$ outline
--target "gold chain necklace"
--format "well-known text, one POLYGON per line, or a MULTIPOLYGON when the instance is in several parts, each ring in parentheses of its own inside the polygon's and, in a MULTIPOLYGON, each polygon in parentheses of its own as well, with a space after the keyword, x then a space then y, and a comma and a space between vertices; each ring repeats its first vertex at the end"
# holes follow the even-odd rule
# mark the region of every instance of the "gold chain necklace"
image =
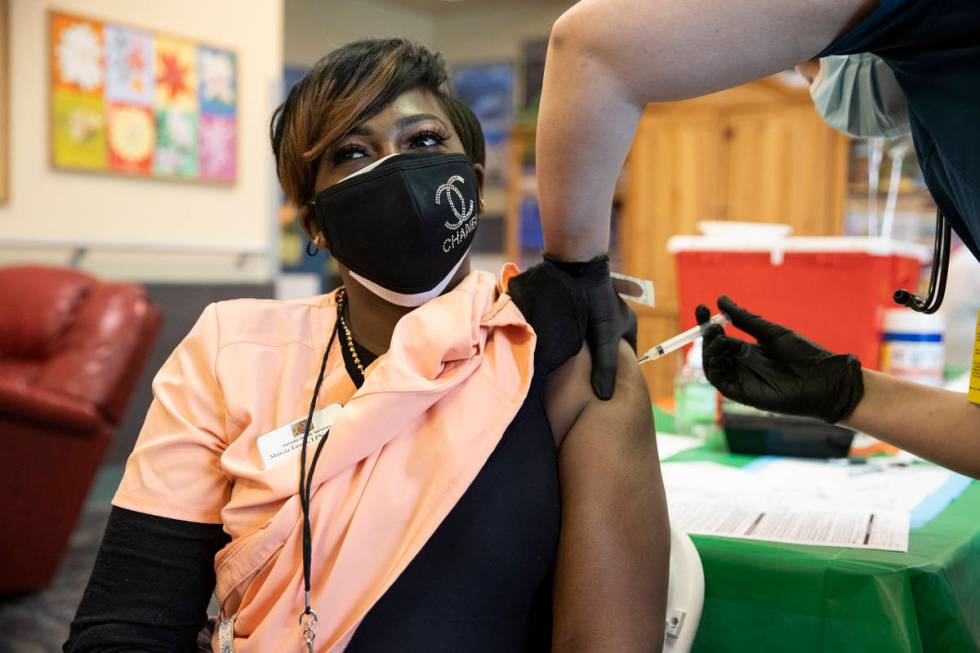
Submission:
POLYGON ((346 305, 346 292, 342 287, 338 294, 337 303, 337 319, 345 335, 346 344, 356 366, 362 377, 365 375, 365 369, 362 364, 359 357, 354 344, 351 332, 343 316, 346 305))

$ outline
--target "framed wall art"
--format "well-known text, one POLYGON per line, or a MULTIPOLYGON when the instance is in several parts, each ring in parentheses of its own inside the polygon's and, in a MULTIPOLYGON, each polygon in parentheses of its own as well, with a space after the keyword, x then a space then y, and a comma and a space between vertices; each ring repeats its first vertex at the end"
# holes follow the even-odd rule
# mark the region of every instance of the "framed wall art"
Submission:
POLYGON ((53 11, 49 13, 50 71, 50 157, 53 168, 164 179, 229 183, 235 182, 237 169, 237 102, 238 90, 237 59, 234 52, 173 35, 111 22, 53 11))

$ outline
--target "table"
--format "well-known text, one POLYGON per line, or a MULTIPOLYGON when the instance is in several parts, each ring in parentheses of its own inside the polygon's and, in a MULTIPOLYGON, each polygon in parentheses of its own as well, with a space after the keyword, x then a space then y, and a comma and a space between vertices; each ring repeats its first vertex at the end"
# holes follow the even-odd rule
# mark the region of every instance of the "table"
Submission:
MULTIPOLYGON (((705 606, 692 653, 734 652, 825 653, 845 651, 884 653, 951 652, 980 652, 980 482, 974 481, 964 492, 923 528, 911 531, 908 553, 784 544, 695 535, 691 537, 701 557, 705 578, 705 606)), ((700 448, 687 450, 672 457, 668 461, 708 461, 735 466, 747 465, 754 457, 727 453, 720 438, 700 448)), ((665 416, 657 414, 657 425, 667 432, 665 416)))

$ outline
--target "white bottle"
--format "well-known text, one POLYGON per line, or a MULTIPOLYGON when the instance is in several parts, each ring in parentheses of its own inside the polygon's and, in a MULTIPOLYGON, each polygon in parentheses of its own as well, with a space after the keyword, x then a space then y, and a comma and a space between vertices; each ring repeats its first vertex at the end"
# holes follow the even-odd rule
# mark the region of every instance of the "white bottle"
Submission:
POLYGON ((927 314, 916 312, 906 308, 886 309, 882 333, 881 370, 895 377, 930 386, 942 386, 944 379, 944 354, 945 320, 942 314, 927 314))
POLYGON ((706 378, 703 368, 702 353, 702 339, 698 338, 686 354, 685 362, 675 378, 675 430, 680 434, 706 438, 714 432, 716 425, 717 403, 718 392, 706 378))

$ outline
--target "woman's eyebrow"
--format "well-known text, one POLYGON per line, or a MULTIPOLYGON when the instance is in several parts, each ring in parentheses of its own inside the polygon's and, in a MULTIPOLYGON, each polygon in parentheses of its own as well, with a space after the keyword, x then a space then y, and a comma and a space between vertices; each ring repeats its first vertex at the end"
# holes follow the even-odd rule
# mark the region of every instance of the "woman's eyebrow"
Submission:
POLYGON ((343 137, 352 136, 370 136, 374 133, 372 130, 363 124, 354 127, 347 132, 343 137))
POLYGON ((397 120, 395 124, 397 130, 401 130, 418 123, 431 120, 439 122, 445 128, 445 122, 433 114, 425 113, 421 113, 404 117, 397 120))
MULTIPOLYGON (((445 128, 446 126, 444 121, 436 115, 428 113, 418 113, 398 119, 395 123, 395 129, 399 131, 418 123, 431 120, 439 123, 445 128)), ((343 136, 358 136, 369 137, 373 135, 374 131, 363 123, 354 127, 343 136)))

